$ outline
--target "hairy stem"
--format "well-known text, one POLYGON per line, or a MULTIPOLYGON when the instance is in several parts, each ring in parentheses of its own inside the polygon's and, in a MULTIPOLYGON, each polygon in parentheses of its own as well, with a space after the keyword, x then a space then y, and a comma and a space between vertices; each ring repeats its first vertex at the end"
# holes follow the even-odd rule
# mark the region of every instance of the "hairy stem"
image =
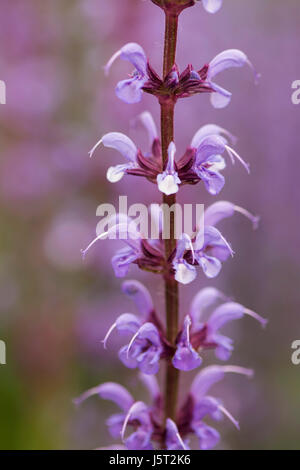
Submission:
MULTIPOLYGON (((174 345, 178 331, 178 283, 174 280, 166 276, 165 283, 166 324, 167 326, 167 338, 170 343, 174 345)), ((171 13, 166 11, 164 51, 163 72, 164 78, 175 63, 175 59, 177 40, 178 14, 171 13)), ((175 102, 171 99, 161 100, 161 137, 163 162, 165 163, 168 158, 168 147, 170 142, 174 140, 174 112, 175 102)), ((171 362, 168 362, 166 369, 164 402, 165 406, 165 418, 175 419, 178 393, 179 371, 173 367, 171 362)), ((175 222, 174 217, 174 212, 171 212, 170 219, 170 238, 165 240, 165 256, 167 260, 176 247, 176 241, 174 231, 175 222)), ((176 196, 172 195, 168 196, 164 195, 162 202, 170 207, 176 203, 176 196)))

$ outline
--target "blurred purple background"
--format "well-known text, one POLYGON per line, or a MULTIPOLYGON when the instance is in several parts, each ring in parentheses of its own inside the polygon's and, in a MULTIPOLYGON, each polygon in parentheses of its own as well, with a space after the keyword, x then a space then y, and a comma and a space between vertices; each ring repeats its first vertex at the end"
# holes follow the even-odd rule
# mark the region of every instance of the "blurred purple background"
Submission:
MULTIPOLYGON (((0 165, 0 338, 7 343, 7 366, 0 366, 0 449, 95 448, 112 442, 104 425, 112 406, 94 398, 77 411, 72 404, 72 398, 88 387, 107 380, 116 380, 144 395, 137 383, 136 372, 124 369, 117 359, 118 341, 112 338, 109 349, 104 351, 100 342, 114 317, 133 308, 120 292, 120 281, 114 278, 109 260, 117 245, 107 240, 82 262, 80 250, 93 238, 97 222, 96 207, 103 202, 117 203, 119 194, 128 194, 130 202, 160 202, 156 187, 139 180, 132 186, 129 177, 114 186, 105 181, 106 169, 121 158, 110 151, 99 151, 91 161, 87 153, 102 134, 111 131, 125 132, 143 145, 144 136, 129 124, 141 111, 150 110, 159 122, 158 102, 146 94, 139 105, 125 105, 114 96, 114 86, 130 69, 126 63, 115 64, 109 79, 104 76, 102 67, 110 56, 126 42, 135 41, 143 46, 155 68, 160 71, 163 41, 163 14, 148 0, 53 0, 49 2, 34 0, 2 0, 0 20, 0 78, 7 84, 7 105, 0 105, 1 156, 0 165)), ((239 419, 242 431, 238 433, 225 422, 219 426, 223 436, 221 448, 246 449, 299 449, 300 393, 300 368, 291 364, 291 342, 300 338, 299 305, 299 216, 300 196, 299 185, 300 107, 291 103, 291 83, 300 78, 299 39, 300 9, 298 0, 239 0, 224 0, 224 6, 217 15, 208 15, 199 4, 181 15, 177 62, 181 70, 190 62, 197 69, 225 48, 238 48, 245 51, 262 76, 257 87, 247 69, 225 72, 217 81, 234 92, 230 107, 219 111, 212 109, 206 95, 180 101, 176 109, 176 142, 179 152, 184 150, 196 130, 203 124, 215 122, 238 136, 237 150, 251 165, 250 177, 237 165, 226 169, 226 185, 218 199, 229 200, 261 216, 260 229, 253 233, 248 222, 237 216, 223 223, 222 232, 232 244, 237 255, 224 266, 218 279, 210 282, 200 275, 191 286, 181 290, 181 313, 186 313, 192 295, 202 286, 213 285, 270 320, 265 332, 247 318, 227 328, 235 339, 236 349, 230 362, 255 368, 256 374, 254 381, 228 380, 218 387, 226 405, 239 419)), ((163 315, 163 294, 161 281, 132 267, 130 277, 144 281, 155 296, 155 304, 163 315)), ((180 191, 180 201, 210 204, 215 200, 200 185, 180 191)), ((215 362, 213 355, 207 354, 207 363, 215 362)))

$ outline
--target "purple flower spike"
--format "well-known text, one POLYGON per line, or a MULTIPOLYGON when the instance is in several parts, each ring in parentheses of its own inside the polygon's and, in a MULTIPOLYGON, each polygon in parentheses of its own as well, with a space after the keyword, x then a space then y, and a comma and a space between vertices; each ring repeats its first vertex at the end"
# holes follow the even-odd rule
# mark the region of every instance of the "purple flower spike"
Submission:
MULTIPOLYGON (((236 67, 242 67, 247 64, 253 69, 253 67, 247 56, 242 51, 235 49, 229 49, 231 50, 226 50, 217 55, 209 64, 207 79, 210 85, 215 92, 211 94, 211 101, 212 105, 216 108, 222 108, 226 107, 229 103, 231 99, 232 94, 228 91, 216 84, 211 81, 213 78, 221 72, 229 68, 236 67)), ((256 79, 258 74, 255 74, 256 79)))
POLYGON ((206 11, 213 14, 217 12, 221 8, 223 1, 224 0, 202 0, 203 6, 206 11))
POLYGON ((189 450, 189 448, 185 442, 182 439, 179 433, 177 426, 174 421, 169 418, 166 421, 166 444, 167 450, 189 450))
POLYGON ((180 335, 179 339, 177 343, 177 349, 172 361, 174 367, 180 370, 187 371, 192 370, 200 366, 202 362, 202 360, 198 353, 194 350, 191 344, 190 339, 190 332, 191 320, 189 316, 186 316, 184 322, 183 329, 180 335))
POLYGON ((167 163, 166 168, 163 173, 159 174, 157 178, 158 189, 166 195, 169 195, 177 193, 179 189, 179 184, 181 184, 181 180, 179 179, 177 171, 175 169, 175 160, 174 160, 176 149, 174 142, 170 142, 168 149, 168 159, 167 163))
POLYGON ((142 95, 142 88, 148 79, 147 70, 147 59, 144 51, 142 47, 135 43, 128 43, 115 53, 108 62, 105 67, 105 73, 108 74, 111 67, 115 60, 120 57, 122 59, 130 62, 134 67, 134 71, 132 74, 131 78, 118 82, 116 89, 116 95, 123 101, 130 104, 140 102, 142 95))

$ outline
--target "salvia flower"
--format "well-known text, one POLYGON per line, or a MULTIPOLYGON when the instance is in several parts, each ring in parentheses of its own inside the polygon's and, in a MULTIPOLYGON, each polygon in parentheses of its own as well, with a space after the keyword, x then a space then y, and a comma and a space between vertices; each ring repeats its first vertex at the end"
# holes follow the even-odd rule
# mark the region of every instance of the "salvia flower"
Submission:
POLYGON ((127 368, 139 368, 145 374, 153 375, 157 373, 159 369, 161 359, 170 355, 171 348, 166 339, 164 329, 154 309, 152 299, 150 294, 146 287, 137 281, 130 280, 123 283, 122 288, 123 292, 133 300, 137 306, 140 313, 139 317, 131 313, 125 313, 118 317, 114 323, 110 328, 103 341, 105 348, 111 334, 115 330, 122 336, 126 335, 131 337, 130 342, 121 348, 119 352, 119 358, 127 368))
POLYGON ((207 277, 210 278, 216 277, 220 272, 223 262, 233 255, 233 251, 230 245, 219 231, 214 226, 223 219, 230 217, 236 212, 240 213, 251 220, 255 229, 259 219, 246 210, 227 201, 220 201, 213 204, 207 208, 204 214, 205 223, 204 227, 198 227, 196 235, 192 241, 189 235, 183 234, 181 240, 178 241, 176 251, 172 260, 172 264, 175 275, 175 279, 182 284, 188 284, 196 278, 197 273, 196 269, 199 265, 207 277))
POLYGON ((224 406, 221 400, 207 395, 208 392, 213 385, 223 379, 227 373, 235 373, 251 377, 253 376, 253 371, 242 367, 234 366, 210 366, 203 369, 198 373, 193 381, 187 398, 180 409, 177 422, 178 429, 183 439, 189 434, 195 434, 199 441, 199 446, 201 450, 207 450, 213 448, 218 444, 220 437, 219 432, 212 427, 207 425, 203 420, 206 416, 218 422, 224 415, 232 422, 237 429, 239 429, 239 423, 224 406))
POLYGON ((191 304, 189 315, 186 316, 181 330, 177 338, 177 349, 172 361, 175 368, 182 370, 192 370, 198 367, 202 363, 202 359, 199 353, 204 350, 209 349, 213 349, 217 358, 224 361, 229 359, 233 350, 233 341, 228 337, 221 334, 219 330, 229 322, 240 319, 247 315, 257 320, 264 328, 268 321, 255 312, 238 303, 231 301, 224 302, 226 298, 221 292, 214 288, 204 288, 198 292, 191 304), (208 319, 204 321, 203 316, 206 309, 222 299, 223 303, 213 310, 208 319))
MULTIPOLYGON (((115 60, 118 58, 128 61, 133 65, 134 70, 130 78, 119 82, 116 88, 116 93, 119 98, 127 103, 136 103, 141 100, 143 91, 155 95, 162 101, 171 99, 175 102, 179 98, 183 98, 191 96, 197 93, 201 93, 206 92, 211 93, 211 102, 214 107, 218 108, 222 108, 228 105, 231 99, 232 94, 228 91, 213 82, 214 77, 226 69, 236 67, 242 67, 247 64, 252 68, 253 67, 247 56, 241 51, 237 49, 226 50, 217 55, 210 63, 203 66, 200 70, 196 71, 191 64, 181 73, 175 63, 165 78, 161 79, 151 66, 142 47, 135 43, 128 43, 114 54, 105 66, 105 70, 107 74, 115 60)), ((205 7, 211 10, 216 7, 216 2, 211 1, 204 2, 205 7)), ((258 78, 257 73, 254 78, 258 78)))
POLYGON ((127 103, 136 103, 140 101, 142 96, 142 88, 148 79, 147 70, 147 59, 144 51, 142 47, 135 43, 128 43, 115 53, 107 63, 105 66, 105 73, 108 74, 112 65, 118 57, 133 64, 134 70, 130 78, 119 82, 116 88, 116 95, 122 100, 127 103))
POLYGON ((182 157, 176 163, 175 159, 176 147, 173 141, 169 144, 167 161, 163 167, 162 162, 161 145, 154 120, 149 112, 145 111, 137 118, 143 123, 148 135, 151 150, 144 155, 141 150, 137 148, 134 142, 127 135, 117 132, 107 133, 99 140, 89 153, 91 157, 100 145, 116 150, 128 161, 109 168, 107 172, 107 178, 112 184, 121 180, 125 174, 143 177, 156 184, 161 192, 168 195, 177 193, 181 184, 195 184, 202 181, 210 194, 215 195, 219 193, 225 184, 225 179, 221 172, 226 166, 225 160, 222 155, 226 151, 233 164, 237 159, 249 173, 249 166, 229 144, 229 140, 235 142, 235 137, 223 128, 214 124, 209 124, 202 127, 195 133, 190 146, 182 157))
POLYGON ((158 385, 155 377, 148 377, 144 382, 150 392, 152 400, 152 406, 148 406, 143 402, 139 401, 135 401, 131 394, 122 386, 116 383, 110 382, 99 385, 85 392, 74 401, 75 405, 79 405, 87 399, 95 395, 107 400, 113 401, 121 410, 121 412, 110 416, 107 421, 107 423, 111 436, 116 439, 121 438, 126 449, 135 450, 153 450, 151 438, 155 428, 155 423, 153 416, 159 418, 161 410, 160 398, 158 385), (126 432, 129 427, 133 427, 133 432, 126 437, 126 432))
POLYGON ((136 264, 141 269, 156 273, 162 273, 165 268, 165 261, 163 251, 163 244, 158 240, 147 240, 143 234, 139 230, 134 220, 124 214, 117 214, 111 218, 111 227, 106 231, 97 236, 82 252, 84 258, 87 253, 98 241, 107 239, 112 233, 116 239, 118 235, 120 240, 126 244, 126 247, 118 250, 111 260, 116 277, 121 278, 127 276, 131 264, 136 264))
POLYGON ((234 164, 236 159, 243 165, 249 174, 249 165, 245 163, 243 159, 229 146, 228 139, 235 141, 234 136, 224 129, 216 125, 211 124, 201 127, 194 136, 191 142, 191 147, 187 151, 192 161, 192 168, 186 161, 186 157, 183 157, 183 164, 188 166, 187 173, 184 176, 185 166, 179 173, 184 182, 187 177, 187 182, 191 181, 195 183, 202 180, 208 192, 213 195, 217 195, 221 190, 225 183, 225 179, 221 172, 226 166, 225 160, 222 156, 226 151, 234 164))
POLYGON ((110 416, 107 421, 108 428, 112 438, 121 439, 122 443, 114 445, 112 448, 134 450, 151 450, 161 447, 164 442, 166 450, 189 450, 188 437, 193 434, 198 437, 200 449, 211 449, 218 443, 220 436, 218 432, 203 421, 207 417, 219 421, 224 414, 239 429, 238 422, 223 405, 221 400, 207 395, 207 393, 212 386, 223 379, 227 373, 236 373, 250 377, 254 374, 251 370, 236 366, 210 366, 198 373, 193 381, 189 392, 179 411, 176 422, 168 418, 164 424, 163 413, 164 404, 157 380, 154 376, 140 374, 140 379, 147 389, 150 396, 150 405, 140 401, 135 401, 132 395, 122 385, 112 382, 104 383, 88 390, 74 400, 74 404, 79 405, 89 398, 96 395, 103 399, 112 401, 120 408, 120 412, 110 416))

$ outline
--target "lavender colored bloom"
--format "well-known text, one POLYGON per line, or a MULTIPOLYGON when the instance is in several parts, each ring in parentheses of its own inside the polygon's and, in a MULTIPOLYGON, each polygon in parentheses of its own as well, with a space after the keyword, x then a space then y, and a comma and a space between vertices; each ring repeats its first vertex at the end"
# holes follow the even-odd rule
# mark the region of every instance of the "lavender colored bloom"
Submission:
POLYGON ((148 134, 150 145, 150 152, 144 155, 129 137, 119 132, 114 132, 106 134, 96 143, 89 153, 91 157, 101 144, 108 148, 113 148, 123 155, 127 162, 109 168, 107 172, 108 181, 114 183, 120 181, 125 174, 146 177, 150 182, 157 183, 159 191, 167 195, 178 193, 180 184, 195 184, 202 180, 210 194, 215 195, 219 193, 225 184, 225 180, 221 172, 227 166, 222 154, 226 151, 234 165, 236 159, 242 164, 249 174, 249 165, 228 145, 228 140, 235 141, 235 137, 222 127, 213 124, 209 124, 202 127, 196 132, 186 153, 176 163, 175 158, 176 148, 174 142, 170 143, 168 150, 168 160, 162 168, 161 142, 158 138, 156 125, 150 113, 145 111, 138 118, 143 124, 148 134))
POLYGON ((128 43, 115 53, 108 62, 105 67, 106 74, 108 74, 111 67, 114 62, 118 58, 128 61, 134 66, 134 70, 130 78, 119 82, 116 88, 116 95, 123 101, 130 104, 140 102, 142 95, 142 88, 148 79, 147 70, 147 59, 144 51, 142 47, 135 43, 128 43))
POLYGON ((153 375, 157 373, 159 369, 159 364, 161 357, 167 353, 164 336, 163 328, 154 310, 152 300, 149 292, 142 284, 137 281, 128 281, 123 284, 123 291, 132 298, 138 306, 142 319, 130 313, 125 313, 118 317, 115 323, 109 329, 103 341, 105 347, 106 347, 108 339, 115 329, 120 335, 131 335, 131 339, 129 343, 122 347, 119 352, 119 358, 127 368, 138 368, 145 374, 153 375))
POLYGON ((224 414, 239 430, 239 425, 237 421, 223 405, 221 400, 215 398, 207 395, 207 393, 214 384, 224 379, 226 373, 236 373, 252 377, 254 371, 236 366, 209 366, 198 373, 192 383, 189 394, 186 401, 182 406, 179 413, 178 424, 179 431, 184 438, 188 433, 193 433, 198 437, 200 449, 205 450, 215 447, 219 441, 220 435, 215 429, 203 422, 203 419, 207 416, 214 420, 219 421, 224 414))
POLYGON ((128 345, 126 345, 119 351, 119 356, 124 365, 129 368, 134 368, 138 367, 144 374, 155 374, 158 372, 160 359, 163 351, 163 346, 160 337, 159 331, 153 323, 148 322, 143 324, 135 334, 128 345))
POLYGON ((148 406, 140 401, 135 401, 130 393, 122 386, 116 383, 111 382, 102 384, 85 392, 73 402, 78 405, 88 398, 98 394, 101 398, 113 401, 121 408, 121 412, 110 416, 107 421, 108 428, 112 437, 117 438, 121 437, 126 449, 135 450, 149 450, 153 449, 151 442, 151 438, 153 430, 152 417, 153 410, 158 414, 157 405, 158 407, 157 397, 152 395, 154 390, 157 388, 156 380, 153 376, 152 380, 143 381, 149 390, 153 400, 153 406, 148 406), (133 426, 134 430, 127 438, 125 435, 128 426, 133 426))
MULTIPOLYGON (((214 91, 211 95, 211 104, 216 108, 224 108, 230 103, 231 99, 232 93, 226 90, 218 85, 211 80, 221 72, 229 68, 238 67, 242 67, 247 64, 254 70, 252 65, 245 53, 237 49, 230 49, 222 52, 217 55, 209 64, 207 75, 207 80, 209 84, 214 91)), ((258 77, 258 74, 255 73, 255 81, 258 77)))
POLYGON ((127 245, 125 248, 118 250, 112 259, 112 264, 116 277, 123 277, 127 275, 131 264, 136 264, 141 268, 156 273, 161 273, 164 265, 163 244, 161 243, 157 243, 157 240, 146 240, 143 235, 138 229, 134 220, 123 214, 118 214, 112 218, 112 226, 109 230, 98 235, 82 252, 83 257, 85 257, 90 248, 98 241, 105 239, 111 234, 118 236, 127 245))
POLYGON ((187 234, 183 234, 177 245, 177 249, 172 262, 176 280, 183 284, 188 284, 196 278, 196 267, 200 265, 204 273, 209 278, 215 277, 219 274, 223 262, 233 255, 232 248, 220 232, 214 226, 223 219, 231 216, 236 212, 240 213, 251 220, 255 229, 259 219, 246 210, 227 201, 220 201, 213 204, 207 208, 204 215, 205 223, 204 228, 199 227, 195 237, 192 241, 187 234))
POLYGON ((214 288, 204 288, 198 292, 192 301, 189 314, 185 318, 182 329, 178 337, 176 353, 173 359, 173 366, 181 370, 191 370, 198 367, 201 363, 202 359, 198 352, 207 349, 214 349, 216 357, 221 360, 228 360, 233 350, 233 341, 229 338, 219 333, 219 330, 227 323, 234 320, 240 319, 247 315, 259 321, 263 327, 267 324, 267 320, 251 310, 236 302, 227 301, 216 308, 204 323, 203 316, 206 309, 218 301, 227 299, 221 292, 214 288))
POLYGON ((195 149, 195 161, 193 166, 193 170, 196 174, 204 183, 207 190, 210 194, 215 195, 219 193, 225 184, 225 180, 222 174, 220 173, 226 166, 225 159, 221 156, 226 150, 233 161, 231 162, 234 163, 234 158, 237 158, 249 173, 249 167, 233 149, 229 147, 226 139, 222 134, 232 137, 226 130, 214 125, 209 125, 201 128, 195 135, 192 141, 191 147, 195 149))
POLYGON ((181 240, 179 240, 176 253, 173 262, 173 268, 175 272, 175 279, 182 284, 188 284, 196 278, 196 266, 201 266, 204 273, 209 279, 217 276, 221 270, 222 262, 227 260, 229 256, 233 256, 233 252, 229 244, 222 235, 215 227, 209 226, 204 226, 204 234, 199 232, 193 242, 189 239, 188 235, 184 234, 181 240), (189 242, 190 248, 188 248, 187 239, 191 241, 189 242))

